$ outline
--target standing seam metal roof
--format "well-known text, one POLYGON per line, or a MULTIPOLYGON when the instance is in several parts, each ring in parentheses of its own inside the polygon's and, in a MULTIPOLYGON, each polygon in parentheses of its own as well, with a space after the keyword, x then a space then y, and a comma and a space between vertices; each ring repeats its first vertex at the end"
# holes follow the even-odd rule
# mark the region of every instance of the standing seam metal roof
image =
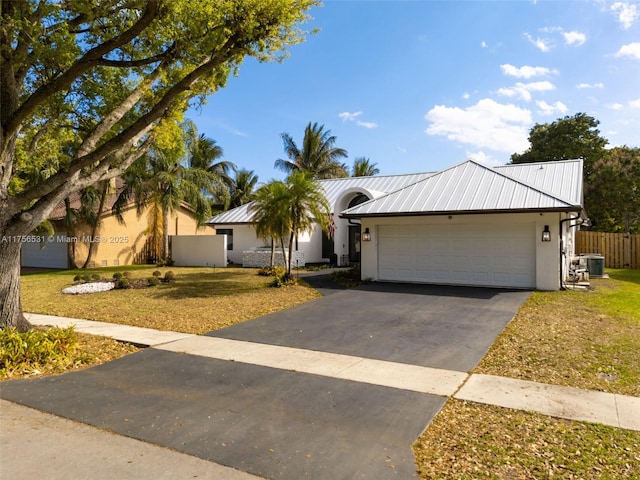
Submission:
MULTIPOLYGON (((572 160, 488 167, 472 160, 467 161, 437 173, 429 173, 368 177, 353 177, 319 181, 333 210, 337 201, 346 190, 360 188, 385 194, 341 213, 347 216, 375 215, 430 214, 453 212, 480 212, 526 210, 576 210, 582 207, 582 178, 583 160, 572 160)), ((250 203, 217 215, 206 223, 215 225, 252 223, 250 208, 250 203)))
MULTIPOLYGON (((353 177, 334 179, 319 180, 326 197, 333 211, 338 198, 348 189, 359 188, 366 190, 387 193, 398 190, 406 186, 420 181, 434 174, 435 173, 419 173, 415 174, 366 177, 353 177)), ((208 224, 241 224, 252 223, 252 214, 250 211, 250 203, 222 213, 207 221, 208 224)))
MULTIPOLYGON (((570 182, 548 182, 544 176, 531 174, 532 169, 540 169, 540 165, 517 169, 504 167, 494 168, 488 167, 471 160, 462 163, 433 175, 421 181, 344 211, 343 215, 351 217, 384 215, 427 214, 458 212, 520 211, 529 210, 568 210, 581 208, 581 200, 577 198, 577 192, 581 192, 582 165, 580 161, 578 169, 574 168, 568 170, 571 175, 564 171, 570 182), (568 184, 571 199, 547 192, 536 185, 548 185, 558 192, 568 184), (531 177, 534 186, 517 177, 519 175, 531 177), (579 170, 579 180, 574 179, 579 170)), ((563 168, 552 168, 551 170, 563 172, 563 168)))

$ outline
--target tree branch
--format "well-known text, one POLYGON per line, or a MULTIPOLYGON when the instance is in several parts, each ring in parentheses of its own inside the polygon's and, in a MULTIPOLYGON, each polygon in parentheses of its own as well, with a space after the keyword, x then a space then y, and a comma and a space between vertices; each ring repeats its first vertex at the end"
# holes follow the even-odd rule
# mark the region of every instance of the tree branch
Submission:
POLYGON ((134 90, 120 105, 104 118, 86 138, 78 150, 77 157, 82 157, 90 153, 104 136, 142 97, 148 90, 159 76, 162 69, 162 64, 138 85, 134 90))
POLYGON ((127 44, 147 28, 160 12, 160 8, 157 0, 149 0, 146 8, 139 20, 130 28, 120 35, 101 44, 89 50, 65 72, 55 79, 43 85, 27 98, 23 104, 14 112, 5 127, 5 135, 9 137, 16 134, 23 120, 48 98, 55 93, 69 87, 78 77, 88 70, 100 64, 102 57, 115 49, 127 44))

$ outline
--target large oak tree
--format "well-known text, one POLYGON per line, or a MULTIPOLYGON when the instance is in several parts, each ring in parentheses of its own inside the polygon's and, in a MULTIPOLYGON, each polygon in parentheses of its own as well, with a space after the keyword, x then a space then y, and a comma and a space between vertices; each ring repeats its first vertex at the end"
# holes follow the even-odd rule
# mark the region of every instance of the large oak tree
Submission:
POLYGON ((29 329, 22 313, 19 288, 21 239, 48 218, 54 207, 74 192, 120 174, 155 142, 166 145, 176 133, 173 128, 191 101, 200 101, 224 86, 230 74, 235 74, 244 57, 251 56, 263 61, 284 59, 288 46, 303 40, 305 32, 300 28, 316 0, 107 0, 97 2, 82 0, 21 0, 1 2, 0 57, 0 326, 29 329))

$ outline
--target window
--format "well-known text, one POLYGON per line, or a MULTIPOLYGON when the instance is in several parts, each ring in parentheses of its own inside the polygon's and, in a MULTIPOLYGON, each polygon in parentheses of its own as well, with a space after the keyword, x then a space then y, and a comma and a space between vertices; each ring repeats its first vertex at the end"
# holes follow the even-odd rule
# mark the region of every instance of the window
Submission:
POLYGON ((216 229, 216 234, 221 235, 227 235, 227 250, 232 252, 233 248, 233 229, 216 229))

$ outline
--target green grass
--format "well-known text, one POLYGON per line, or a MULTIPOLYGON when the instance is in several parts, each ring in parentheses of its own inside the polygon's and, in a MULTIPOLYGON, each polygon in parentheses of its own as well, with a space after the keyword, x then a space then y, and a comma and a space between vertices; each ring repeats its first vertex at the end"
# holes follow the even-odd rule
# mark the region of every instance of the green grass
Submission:
POLYGON ((640 270, 608 270, 609 279, 592 279, 593 290, 582 291, 534 292, 492 347, 475 372, 629 395, 640 396, 640 363, 638 359, 640 348, 640 270))
POLYGON ((189 333, 201 333, 225 327, 299 304, 319 297, 320 293, 304 284, 285 288, 270 288, 271 277, 258 276, 256 269, 230 268, 202 268, 138 266, 117 267, 90 269, 89 274, 97 273, 110 279, 115 271, 129 271, 133 279, 150 277, 155 270, 165 272, 171 270, 176 274, 176 281, 167 284, 163 283, 153 288, 118 290, 94 294, 74 295, 65 295, 60 292, 63 288, 72 284, 75 276, 86 272, 81 270, 59 271, 32 274, 21 276, 23 311, 79 318, 189 333))

